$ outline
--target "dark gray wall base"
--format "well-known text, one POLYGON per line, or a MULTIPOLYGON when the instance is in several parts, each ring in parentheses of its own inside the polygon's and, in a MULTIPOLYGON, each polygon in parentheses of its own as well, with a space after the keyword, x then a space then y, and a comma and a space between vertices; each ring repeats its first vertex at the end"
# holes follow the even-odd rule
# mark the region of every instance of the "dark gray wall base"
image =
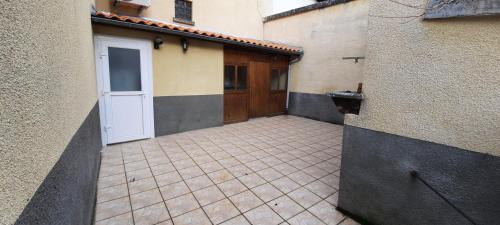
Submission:
POLYGON ((293 115, 304 117, 327 122, 339 124, 344 124, 344 115, 339 112, 338 111, 334 103, 330 97, 326 95, 318 94, 314 94, 295 92, 290 92, 289 101, 288 114, 293 115))
POLYGON ((342 155, 339 199, 338 206, 348 212, 374 224, 398 225, 402 224, 441 225, 472 224, 420 181, 410 176, 410 171, 415 170, 428 183, 473 220, 477 224, 498 224, 500 220, 500 157, 478 153, 444 145, 351 126, 345 126, 342 155))
POLYGON ((171 134, 186 131, 223 125, 223 94, 219 95, 207 95, 185 96, 168 96, 154 97, 155 136, 158 136, 171 134))
POLYGON ((69 143, 62 154, 60 158, 49 173, 25 208, 15 224, 44 225, 50 224, 54 225, 58 224, 63 225, 71 224, 80 225, 87 225, 92 224, 94 210, 97 185, 97 179, 100 162, 100 151, 102 147, 99 116, 98 104, 96 104, 69 143))

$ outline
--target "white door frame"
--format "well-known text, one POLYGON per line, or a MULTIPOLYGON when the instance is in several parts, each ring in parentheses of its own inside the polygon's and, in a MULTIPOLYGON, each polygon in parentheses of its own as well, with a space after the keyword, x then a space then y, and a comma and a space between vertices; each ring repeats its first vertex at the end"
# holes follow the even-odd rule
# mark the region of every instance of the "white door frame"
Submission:
POLYGON ((108 145, 108 137, 106 129, 107 118, 111 117, 106 110, 104 88, 104 75, 109 75, 106 71, 108 71, 103 65, 103 60, 107 60, 107 55, 103 54, 104 42, 111 42, 125 44, 133 44, 133 48, 139 45, 145 46, 140 50, 145 52, 146 63, 140 65, 145 65, 146 74, 141 74, 141 79, 146 79, 144 83, 146 84, 143 90, 147 95, 145 103, 147 111, 143 113, 149 117, 149 122, 145 125, 149 125, 149 129, 147 129, 147 138, 155 138, 154 120, 153 99, 153 85, 152 62, 152 45, 150 40, 104 35, 94 35, 95 54, 97 83, 97 93, 98 97, 101 128, 101 137, 103 146, 108 145))

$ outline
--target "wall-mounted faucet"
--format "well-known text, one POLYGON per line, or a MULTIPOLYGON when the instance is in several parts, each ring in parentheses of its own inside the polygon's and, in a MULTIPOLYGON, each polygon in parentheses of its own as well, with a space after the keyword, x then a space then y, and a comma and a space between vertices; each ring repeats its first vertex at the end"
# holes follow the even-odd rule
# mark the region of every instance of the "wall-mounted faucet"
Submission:
POLYGON ((359 56, 355 57, 344 57, 341 59, 346 60, 354 59, 354 62, 357 63, 359 63, 357 62, 361 59, 365 59, 365 57, 363 56, 359 56))

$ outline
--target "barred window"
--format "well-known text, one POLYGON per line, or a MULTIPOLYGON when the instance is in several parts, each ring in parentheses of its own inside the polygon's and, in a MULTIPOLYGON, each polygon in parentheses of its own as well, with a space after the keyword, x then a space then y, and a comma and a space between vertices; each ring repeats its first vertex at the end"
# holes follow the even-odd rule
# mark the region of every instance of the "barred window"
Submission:
POLYGON ((192 25, 194 25, 192 21, 192 1, 188 0, 175 0, 175 16, 174 20, 175 22, 186 23, 192 25))

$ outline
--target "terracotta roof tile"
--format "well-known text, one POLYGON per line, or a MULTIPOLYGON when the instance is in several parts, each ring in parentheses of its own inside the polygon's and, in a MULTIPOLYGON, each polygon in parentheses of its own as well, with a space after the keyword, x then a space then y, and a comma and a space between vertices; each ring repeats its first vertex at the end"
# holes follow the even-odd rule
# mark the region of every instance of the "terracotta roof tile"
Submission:
POLYGON ((160 22, 146 19, 142 18, 126 16, 120 16, 112 13, 97 11, 94 16, 96 17, 126 22, 151 26, 172 30, 175 30, 188 33, 191 33, 204 36, 229 40, 243 43, 275 49, 297 54, 302 52, 301 48, 286 45, 267 41, 232 36, 216 33, 190 28, 160 22))

